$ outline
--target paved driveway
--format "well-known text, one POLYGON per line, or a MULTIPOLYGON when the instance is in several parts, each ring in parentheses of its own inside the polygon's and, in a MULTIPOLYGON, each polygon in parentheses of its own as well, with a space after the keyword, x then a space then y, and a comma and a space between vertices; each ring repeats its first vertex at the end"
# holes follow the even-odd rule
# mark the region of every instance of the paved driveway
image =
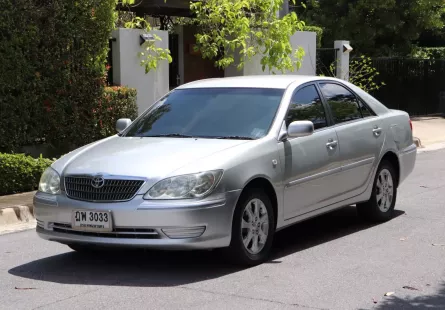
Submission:
POLYGON ((445 150, 419 154, 416 170, 400 189, 396 217, 387 223, 373 226, 359 221, 352 206, 296 226, 277 234, 272 261, 257 267, 243 270, 226 265, 214 252, 167 253, 155 252, 123 252, 111 258, 86 258, 71 251, 65 246, 40 240, 33 230, 0 236, 0 309, 152 309, 402 309, 445 309, 445 150), (391 297, 383 297, 386 292, 395 292, 391 297))

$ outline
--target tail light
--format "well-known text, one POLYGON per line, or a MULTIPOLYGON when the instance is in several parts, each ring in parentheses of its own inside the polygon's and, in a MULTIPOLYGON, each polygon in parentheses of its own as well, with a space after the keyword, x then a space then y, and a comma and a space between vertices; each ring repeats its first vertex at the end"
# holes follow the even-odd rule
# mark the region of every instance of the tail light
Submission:
POLYGON ((410 126, 412 132, 413 128, 413 127, 411 119, 409 119, 409 122, 410 126))

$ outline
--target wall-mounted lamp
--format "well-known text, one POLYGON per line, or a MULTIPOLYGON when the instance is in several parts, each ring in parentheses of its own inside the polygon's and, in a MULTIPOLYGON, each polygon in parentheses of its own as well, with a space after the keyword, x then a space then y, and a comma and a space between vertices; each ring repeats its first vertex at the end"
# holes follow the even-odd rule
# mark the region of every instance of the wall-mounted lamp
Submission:
POLYGON ((348 53, 352 51, 354 49, 348 44, 343 44, 343 53, 348 53))
POLYGON ((155 40, 154 36, 151 34, 141 34, 140 37, 140 45, 141 45, 148 41, 149 42, 154 42, 155 40))

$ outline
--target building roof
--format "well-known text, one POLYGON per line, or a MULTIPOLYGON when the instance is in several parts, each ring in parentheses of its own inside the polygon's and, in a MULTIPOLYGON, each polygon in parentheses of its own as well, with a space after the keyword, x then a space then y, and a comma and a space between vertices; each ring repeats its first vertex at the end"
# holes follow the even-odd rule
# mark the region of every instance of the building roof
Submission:
POLYGON ((129 9, 124 6, 120 6, 119 9, 124 10, 129 10, 139 15, 148 15, 177 16, 186 17, 191 16, 190 7, 190 0, 136 0, 134 4, 130 6, 129 9))

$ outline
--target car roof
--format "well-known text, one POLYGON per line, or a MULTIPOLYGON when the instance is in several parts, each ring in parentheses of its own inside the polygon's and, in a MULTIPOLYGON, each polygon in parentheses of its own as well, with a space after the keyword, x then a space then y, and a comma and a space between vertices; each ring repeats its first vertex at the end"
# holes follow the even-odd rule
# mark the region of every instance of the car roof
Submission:
POLYGON ((175 89, 212 88, 258 88, 281 89, 287 89, 293 82, 295 87, 308 82, 319 81, 324 81, 328 80, 333 81, 337 81, 353 90, 356 94, 363 99, 378 116, 389 111, 384 105, 372 96, 356 86, 346 81, 331 77, 300 75, 256 75, 252 76, 244 76, 232 77, 216 78, 199 80, 181 85, 175 89))
POLYGON ((286 89, 291 84, 295 82, 298 84, 303 84, 307 82, 319 80, 336 80, 338 79, 323 77, 299 75, 256 75, 254 76, 248 76, 230 77, 206 79, 196 81, 181 85, 177 89, 206 88, 259 88, 282 89, 286 89))

